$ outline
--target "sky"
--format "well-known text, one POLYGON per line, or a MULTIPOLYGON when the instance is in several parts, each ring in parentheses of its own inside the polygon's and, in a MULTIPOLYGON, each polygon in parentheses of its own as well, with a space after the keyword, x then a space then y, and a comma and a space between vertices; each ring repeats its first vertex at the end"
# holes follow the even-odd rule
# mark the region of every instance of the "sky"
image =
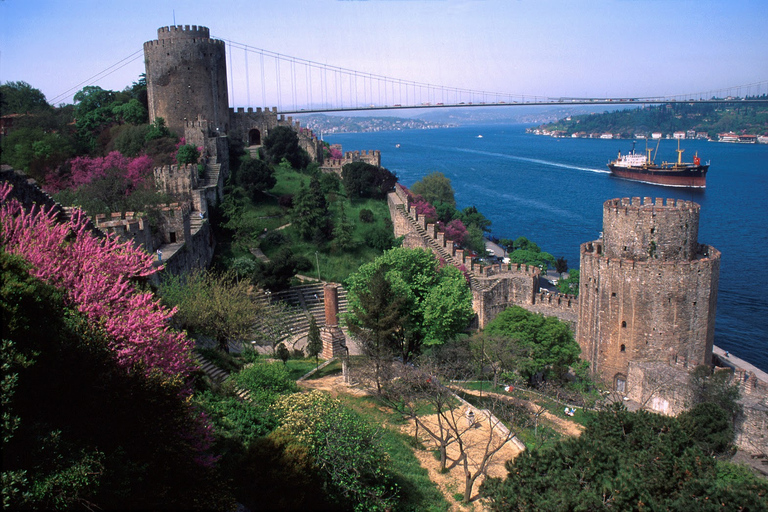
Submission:
MULTIPOLYGON (((230 64, 230 107, 270 106, 291 96, 285 73, 289 65, 282 65, 282 96, 277 99, 269 84, 278 81, 275 73, 265 79, 269 93, 260 89, 259 54, 244 51, 244 46, 369 73, 445 86, 541 97, 646 97, 717 91, 730 87, 762 82, 762 85, 742 89, 741 94, 768 93, 768 3, 765 0, 0 0, 0 82, 24 81, 43 92, 52 104, 71 103, 73 94, 87 84, 119 91, 137 80, 145 70, 141 52, 144 41, 157 39, 157 28, 168 25, 202 25, 210 28, 212 36, 233 43, 228 65, 230 64), (101 73, 115 65, 113 73, 101 77, 101 73)), ((312 75, 297 78, 295 102, 314 101, 319 94, 316 75, 312 86, 315 95, 311 101, 306 87, 312 75)), ((274 69, 274 62, 267 59, 266 70, 274 69)))

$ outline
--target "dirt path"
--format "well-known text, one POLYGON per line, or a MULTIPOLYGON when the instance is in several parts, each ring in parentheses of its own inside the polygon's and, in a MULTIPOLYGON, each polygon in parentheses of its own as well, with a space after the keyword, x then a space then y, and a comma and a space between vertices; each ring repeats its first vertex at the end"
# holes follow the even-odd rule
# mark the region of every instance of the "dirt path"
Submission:
MULTIPOLYGON (((547 411, 542 411, 541 416, 545 422, 550 424, 557 431, 562 434, 575 437, 580 436, 584 429, 582 425, 558 416, 547 411)), ((485 391, 485 394, 505 400, 511 400, 518 405, 522 405, 526 407, 535 414, 539 409, 536 404, 530 401, 490 392, 485 391)), ((479 391, 462 388, 456 388, 466 393, 477 396, 481 395, 479 391)))
MULTIPOLYGON (((478 489, 484 477, 480 476, 474 483, 472 501, 469 505, 463 505, 454 498, 455 494, 464 492, 464 471, 463 464, 456 462, 459 458, 459 449, 455 443, 447 448, 448 460, 446 473, 439 473, 440 463, 434 454, 438 444, 420 427, 418 436, 426 449, 413 451, 421 466, 427 470, 430 478, 438 487, 451 507, 452 512, 482 511, 486 509, 478 497, 478 489)), ((478 415, 474 428, 467 430, 462 436, 468 456, 470 471, 476 472, 478 463, 484 454, 490 431, 488 419, 478 415)), ((349 394, 361 396, 370 394, 367 390, 344 383, 341 375, 302 381, 298 383, 301 388, 323 390, 336 397, 340 394, 349 394)), ((507 473, 504 465, 506 461, 515 458, 521 451, 514 443, 508 442, 494 455, 485 473, 493 477, 505 477, 507 473)), ((466 425, 465 407, 463 405, 454 410, 462 427, 466 425)), ((402 431, 410 435, 414 435, 416 424, 412 421, 402 427, 402 431)), ((436 426, 437 415, 420 418, 429 426, 436 426)), ((494 431, 493 442, 498 442, 501 435, 498 429, 494 431)))

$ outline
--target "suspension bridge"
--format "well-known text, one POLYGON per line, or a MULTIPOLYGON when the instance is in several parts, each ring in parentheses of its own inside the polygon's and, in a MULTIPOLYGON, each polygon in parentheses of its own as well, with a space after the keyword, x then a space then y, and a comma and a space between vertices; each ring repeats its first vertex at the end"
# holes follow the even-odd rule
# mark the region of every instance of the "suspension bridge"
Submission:
MULTIPOLYGON (((725 88, 681 94, 643 97, 553 97, 528 94, 488 91, 432 84, 360 71, 282 54, 222 38, 214 37, 225 42, 227 59, 229 99, 231 106, 276 106, 278 113, 289 114, 460 107, 582 105, 626 104, 633 105, 671 103, 768 103, 768 80, 725 88)), ((110 67, 80 83, 50 101, 54 104, 84 86, 95 84, 103 78, 143 57, 143 50, 139 50, 110 67)))

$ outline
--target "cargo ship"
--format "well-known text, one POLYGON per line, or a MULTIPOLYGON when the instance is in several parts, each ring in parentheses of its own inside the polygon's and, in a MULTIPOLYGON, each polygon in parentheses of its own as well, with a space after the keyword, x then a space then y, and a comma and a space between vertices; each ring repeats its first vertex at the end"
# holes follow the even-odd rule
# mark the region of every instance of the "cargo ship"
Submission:
POLYGON ((677 162, 663 162, 657 166, 651 156, 651 149, 646 149, 646 155, 636 153, 634 149, 634 142, 630 153, 623 155, 619 152, 617 159, 612 161, 608 165, 612 175, 620 178, 658 185, 677 187, 706 188, 706 176, 710 163, 702 164, 696 153, 691 164, 682 161, 682 154, 684 150, 680 149, 680 142, 678 138, 678 157, 677 162))

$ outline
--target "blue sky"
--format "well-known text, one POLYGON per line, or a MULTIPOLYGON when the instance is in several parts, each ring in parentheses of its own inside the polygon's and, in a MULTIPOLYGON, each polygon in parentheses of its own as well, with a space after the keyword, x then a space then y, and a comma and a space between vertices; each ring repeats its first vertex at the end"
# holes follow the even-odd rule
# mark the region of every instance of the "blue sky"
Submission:
MULTIPOLYGON (((695 93, 768 80, 768 58, 765 53, 768 4, 763 0, 590 0, 345 0, 198 1, 138 0, 116 2, 104 0, 0 0, 0 82, 23 80, 42 90, 50 101, 69 102, 80 84, 142 48, 143 42, 157 38, 157 27, 175 24, 208 26, 215 37, 300 58, 366 72, 440 85, 539 96, 631 97, 695 93)), ((250 91, 245 91, 244 50, 232 50, 232 106, 262 106, 256 71, 258 56, 250 55, 250 91)), ((143 72, 143 58, 138 58, 95 84, 106 89, 123 89, 143 72)))

